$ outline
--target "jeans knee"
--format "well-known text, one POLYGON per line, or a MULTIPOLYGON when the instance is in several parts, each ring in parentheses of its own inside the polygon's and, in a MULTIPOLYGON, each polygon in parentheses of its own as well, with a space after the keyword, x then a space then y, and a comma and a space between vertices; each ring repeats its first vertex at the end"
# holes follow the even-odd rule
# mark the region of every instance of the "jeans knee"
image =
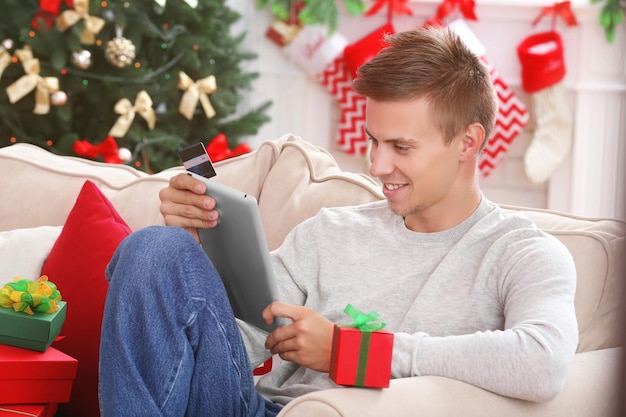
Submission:
POLYGON ((177 227, 165 226, 150 226, 134 232, 125 238, 118 247, 108 265, 106 271, 107 279, 110 279, 115 269, 122 266, 133 267, 139 269, 151 269, 163 263, 164 260, 172 258, 175 253, 184 253, 190 250, 198 250, 199 246, 192 236, 183 229, 177 227))
POLYGON ((179 251, 187 249, 189 246, 194 247, 198 246, 197 242, 183 229, 177 227, 165 226, 149 226, 133 233, 126 238, 120 246, 119 250, 126 253, 130 253, 139 257, 151 257, 158 259, 169 254, 170 256, 173 251, 179 251))

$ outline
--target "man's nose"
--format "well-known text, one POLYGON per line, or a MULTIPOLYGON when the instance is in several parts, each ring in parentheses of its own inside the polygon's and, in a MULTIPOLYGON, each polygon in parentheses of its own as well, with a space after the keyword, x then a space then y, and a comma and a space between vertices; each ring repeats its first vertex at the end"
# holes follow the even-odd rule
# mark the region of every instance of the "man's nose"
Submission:
POLYGON ((393 165, 390 156, 384 150, 377 147, 372 147, 370 154, 370 161, 371 165, 369 170, 371 175, 375 177, 380 177, 389 174, 393 171, 393 165))

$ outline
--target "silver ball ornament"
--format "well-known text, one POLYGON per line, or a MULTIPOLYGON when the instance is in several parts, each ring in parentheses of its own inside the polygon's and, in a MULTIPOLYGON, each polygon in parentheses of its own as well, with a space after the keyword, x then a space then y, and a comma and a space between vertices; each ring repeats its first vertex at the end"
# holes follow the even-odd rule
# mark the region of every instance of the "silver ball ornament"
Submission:
POLYGON ((8 38, 6 39, 4 39, 1 44, 3 48, 7 50, 11 50, 14 48, 15 44, 15 43, 12 39, 8 38))
POLYGON ((68 99, 67 94, 63 91, 57 91, 51 95, 51 104, 57 107, 62 106, 66 104, 68 99))
POLYGON ((165 102, 159 102, 155 107, 155 113, 161 115, 165 114, 167 111, 168 110, 167 105, 165 102))
POLYGON ((118 156, 121 161, 125 163, 131 160, 132 159, 132 155, 131 151, 127 148, 119 148, 118 151, 118 156))
POLYGON ((110 10, 107 10, 102 13, 102 18, 109 22, 114 22, 115 20, 115 16, 114 12, 110 10))
POLYGON ((79 49, 72 52, 72 61, 73 65, 80 69, 86 70, 92 65, 91 52, 88 50, 83 49, 79 49))

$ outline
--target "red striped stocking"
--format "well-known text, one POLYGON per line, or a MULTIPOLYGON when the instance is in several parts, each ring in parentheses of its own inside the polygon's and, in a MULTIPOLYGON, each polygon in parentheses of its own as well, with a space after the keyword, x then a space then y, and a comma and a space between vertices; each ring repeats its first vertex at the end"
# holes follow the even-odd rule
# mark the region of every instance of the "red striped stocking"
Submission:
POLYGON ((483 150, 479 164, 479 168, 483 177, 488 177, 503 159, 513 141, 524 128, 528 121, 528 112, 524 104, 506 83, 490 62, 485 55, 486 50, 463 20, 459 19, 452 22, 449 25, 475 54, 479 56, 488 69, 493 81, 498 97, 498 112, 494 129, 483 150))
POLYGON ((290 57, 304 70, 319 81, 338 101, 341 114, 336 140, 339 148, 350 154, 365 155, 367 147, 367 138, 364 131, 365 117, 365 98, 355 93, 352 89, 352 82, 357 67, 372 58, 383 46, 382 40, 385 33, 393 33, 393 28, 388 24, 371 33, 364 38, 353 44, 347 46, 347 40, 341 35, 336 33, 329 37, 326 28, 311 26, 304 26, 296 38, 284 49, 286 54, 290 57))

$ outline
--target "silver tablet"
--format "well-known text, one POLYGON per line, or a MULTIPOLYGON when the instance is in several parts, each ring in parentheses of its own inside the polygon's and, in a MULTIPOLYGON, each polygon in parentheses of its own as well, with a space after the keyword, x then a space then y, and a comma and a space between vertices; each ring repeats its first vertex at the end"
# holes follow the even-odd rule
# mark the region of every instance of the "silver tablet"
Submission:
POLYGON ((282 318, 278 318, 269 326, 262 318, 263 309, 278 298, 278 290, 266 240, 263 230, 257 201, 254 197, 209 179, 217 174, 204 145, 201 142, 179 150, 179 155, 188 174, 206 184, 206 194, 212 196, 216 201, 216 208, 219 213, 218 225, 209 229, 198 229, 199 237, 204 251, 220 275, 229 298, 235 317, 269 332, 286 321, 282 318))
POLYGON ((216 227, 208 229, 198 229, 201 245, 222 279, 232 307, 236 317, 263 330, 270 331, 283 322, 279 319, 269 326, 262 318, 262 310, 272 302, 278 300, 278 290, 266 240, 263 230, 257 201, 254 197, 193 173, 188 174, 205 183, 207 188, 207 194, 216 199, 216 208, 219 213, 219 219, 216 227))

